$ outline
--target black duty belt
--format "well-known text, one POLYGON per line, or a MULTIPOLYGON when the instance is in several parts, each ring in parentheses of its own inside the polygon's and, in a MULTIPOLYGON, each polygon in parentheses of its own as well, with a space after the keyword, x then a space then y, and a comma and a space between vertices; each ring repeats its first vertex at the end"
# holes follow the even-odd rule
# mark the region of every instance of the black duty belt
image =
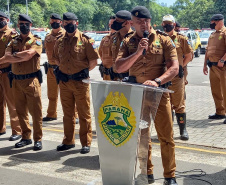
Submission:
POLYGON ((50 68, 57 69, 55 68, 59 65, 53 65, 49 64, 48 67, 50 68))
POLYGON ((12 71, 11 70, 11 64, 9 67, 0 69, 1 72, 4 73, 12 71))
POLYGON ((19 80, 23 80, 37 77, 39 81, 40 85, 43 81, 42 77, 42 73, 41 70, 37 70, 39 71, 33 73, 22 75, 16 75, 11 72, 8 73, 8 77, 10 82, 10 87, 12 87, 12 83, 13 79, 19 80))
MULTIPOLYGON (((209 66, 211 68, 213 66, 217 66, 218 64, 218 62, 212 62, 208 60, 207 61, 208 68, 209 66)), ((224 65, 226 65, 226 61, 225 60, 224 65)))

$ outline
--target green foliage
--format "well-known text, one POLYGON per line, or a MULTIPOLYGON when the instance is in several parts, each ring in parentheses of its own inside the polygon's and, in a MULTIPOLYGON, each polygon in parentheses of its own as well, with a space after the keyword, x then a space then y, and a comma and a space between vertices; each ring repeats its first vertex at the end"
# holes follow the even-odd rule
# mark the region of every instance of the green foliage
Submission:
MULTIPOLYGON (((88 0, 28 0, 28 7, 29 11, 28 14, 32 17, 34 27, 50 27, 49 22, 49 18, 51 13, 57 13, 61 15, 66 12, 73 12, 78 16, 79 20, 79 29, 82 30, 100 30, 98 31, 108 30, 108 23, 109 17, 115 13, 120 10, 126 10, 130 11, 135 6, 139 5, 146 6, 150 10, 152 17, 152 25, 156 25, 157 29, 161 28, 162 17, 167 14, 172 14, 180 22, 183 27, 189 27, 195 29, 209 26, 211 16, 216 13, 221 13, 226 17, 226 0, 177 0, 172 7, 163 7, 157 3, 157 0, 88 0)), ((16 27, 18 15, 20 13, 26 13, 26 0, 9 0, 11 22, 15 28, 16 27)), ((0 11, 3 11, 7 13, 7 0, 0 0, 0 11)))

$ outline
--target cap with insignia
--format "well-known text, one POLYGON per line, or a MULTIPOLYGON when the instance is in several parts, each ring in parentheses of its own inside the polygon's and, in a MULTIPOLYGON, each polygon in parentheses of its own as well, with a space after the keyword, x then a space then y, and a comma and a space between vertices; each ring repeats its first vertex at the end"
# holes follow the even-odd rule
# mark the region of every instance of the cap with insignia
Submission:
POLYGON ((19 14, 19 20, 22 21, 27 21, 31 23, 32 23, 32 21, 30 17, 28 15, 24 14, 19 14))
POLYGON ((179 23, 179 22, 176 21, 175 24, 176 22, 176 27, 181 27, 179 23))
POLYGON ((136 7, 132 9, 131 14, 136 17, 141 18, 147 18, 151 19, 152 17, 149 10, 145 7, 143 6, 136 6, 136 7))
POLYGON ((165 22, 163 21, 168 21, 174 23, 175 23, 175 19, 172 15, 168 14, 164 16, 162 21, 165 22))
POLYGON ((5 13, 0 11, 0 17, 3 17, 8 19, 8 17, 5 13))
POLYGON ((55 13, 52 13, 50 17, 52 19, 62 20, 60 15, 55 13))
POLYGON ((76 15, 74 13, 68 12, 66 13, 64 13, 63 16, 63 20, 77 20, 78 19, 76 15))
POLYGON ((116 13, 116 17, 122 19, 127 20, 131 20, 131 13, 129 11, 125 10, 121 10, 116 13))
POLYGON ((211 19, 211 21, 217 21, 225 19, 223 18, 225 17, 221 14, 214 14, 211 19))

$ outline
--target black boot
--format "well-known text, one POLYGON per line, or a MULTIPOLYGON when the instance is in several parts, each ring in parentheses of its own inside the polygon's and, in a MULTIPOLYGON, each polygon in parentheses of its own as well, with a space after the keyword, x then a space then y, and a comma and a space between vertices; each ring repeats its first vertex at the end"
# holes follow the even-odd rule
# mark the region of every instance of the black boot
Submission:
POLYGON ((181 140, 188 140, 189 138, 186 128, 186 113, 176 113, 177 121, 178 124, 180 129, 181 140))

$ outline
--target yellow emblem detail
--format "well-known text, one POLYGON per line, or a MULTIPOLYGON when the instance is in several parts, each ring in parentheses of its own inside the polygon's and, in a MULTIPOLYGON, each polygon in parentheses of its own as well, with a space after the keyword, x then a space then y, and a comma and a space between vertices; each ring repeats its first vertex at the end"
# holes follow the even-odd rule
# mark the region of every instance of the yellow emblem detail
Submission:
POLYGON ((224 37, 221 36, 220 35, 218 39, 220 40, 224 37))
POLYGON ((128 141, 129 141, 132 136, 134 133, 136 126, 136 119, 134 111, 132 109, 123 93, 122 92, 119 96, 119 92, 115 92, 114 95, 111 91, 106 98, 104 102, 100 108, 98 116, 98 120, 100 128, 103 134, 109 141, 112 145, 118 147, 123 145, 128 141))
POLYGON ((139 13, 137 12, 136 11, 135 16, 138 16, 139 13))
POLYGON ((6 41, 6 37, 3 37, 2 40, 4 43, 6 41))

